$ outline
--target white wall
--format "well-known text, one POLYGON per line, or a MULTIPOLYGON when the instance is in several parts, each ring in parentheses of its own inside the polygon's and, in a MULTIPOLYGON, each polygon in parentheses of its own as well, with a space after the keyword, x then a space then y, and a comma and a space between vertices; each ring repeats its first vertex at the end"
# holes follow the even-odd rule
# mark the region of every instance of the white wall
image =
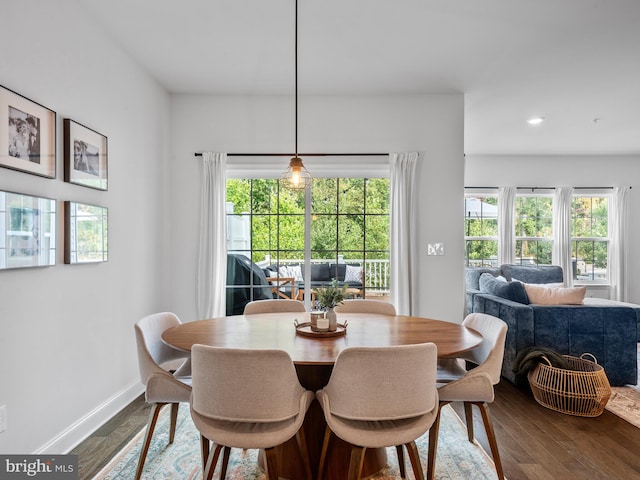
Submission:
MULTIPOLYGON (((420 96, 358 97, 301 97, 299 104, 299 151, 304 152, 373 152, 422 151, 424 156, 418 170, 419 208, 417 267, 419 274, 418 314, 458 322, 462 320, 463 302, 463 223, 460 217, 463 205, 463 97, 459 95, 424 95, 420 96), (439 257, 426 257, 426 242, 445 242, 446 255, 439 257)), ((234 97, 174 95, 171 100, 171 120, 172 148, 170 172, 173 202, 172 209, 172 287, 176 310, 183 320, 197 319, 196 300, 199 201, 201 161, 193 157, 195 152, 208 151, 231 152, 291 152, 294 144, 293 101, 292 97, 234 97)), ((259 161, 274 161, 268 158, 259 161)))
MULTIPOLYGON (((629 196, 629 250, 627 267, 628 275, 628 294, 627 301, 640 304, 640 256, 633 239, 640 238, 640 224, 637 219, 640 208, 640 190, 638 180, 640 176, 640 156, 572 155, 527 156, 521 155, 467 155, 465 161, 465 185, 482 187, 503 186, 552 187, 556 186, 597 187, 632 186, 629 196)), ((594 296, 601 296, 595 291, 594 296)))
POLYGON ((170 306, 162 279, 168 277, 167 250, 167 223, 163 221, 169 201, 166 185, 166 162, 169 102, 167 94, 103 34, 98 24, 84 14, 84 6, 73 0, 34 0, 26 2, 4 2, 0 8, 0 84, 44 105, 57 112, 57 179, 49 179, 0 168, 0 189, 57 199, 57 265, 52 267, 0 271, 0 404, 7 407, 7 430, 0 434, 0 453, 64 452, 140 392, 132 323, 141 316, 170 306), (109 263, 64 266, 62 262, 62 203, 66 199, 107 206, 109 210, 109 263), (109 191, 103 192, 63 182, 63 118, 71 118, 109 137, 109 191))

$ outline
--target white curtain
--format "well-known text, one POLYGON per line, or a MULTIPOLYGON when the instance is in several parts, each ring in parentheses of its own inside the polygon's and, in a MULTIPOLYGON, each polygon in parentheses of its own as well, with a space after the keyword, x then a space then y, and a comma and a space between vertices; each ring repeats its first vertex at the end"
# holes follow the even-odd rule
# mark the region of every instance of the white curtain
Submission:
POLYGON ((498 216, 498 265, 514 263, 515 247, 514 202, 515 204, 516 187, 503 186, 499 187, 498 196, 498 207, 499 211, 498 216))
POLYGON ((199 318, 210 318, 224 316, 226 312, 226 208, 226 163, 227 155, 223 153, 203 152, 203 172, 201 184, 201 202, 197 297, 199 318))
POLYGON ((563 270, 565 286, 569 287, 573 285, 573 262, 571 252, 571 208, 573 192, 573 187, 557 187, 554 194, 553 203, 553 211, 552 226, 554 239, 552 251, 552 264, 561 266, 563 270))
POLYGON ((391 288, 391 302, 396 308, 398 315, 411 315, 415 310, 415 300, 413 290, 415 274, 414 266, 417 262, 415 256, 417 249, 415 244, 416 232, 415 228, 417 220, 416 190, 415 183, 418 152, 390 153, 390 191, 391 201, 390 216, 391 230, 390 234, 391 288))
POLYGON ((610 241, 609 250, 610 299, 618 301, 626 301, 627 295, 627 283, 626 281, 627 273, 626 264, 627 246, 628 200, 628 194, 631 187, 615 187, 610 198, 608 224, 610 241))

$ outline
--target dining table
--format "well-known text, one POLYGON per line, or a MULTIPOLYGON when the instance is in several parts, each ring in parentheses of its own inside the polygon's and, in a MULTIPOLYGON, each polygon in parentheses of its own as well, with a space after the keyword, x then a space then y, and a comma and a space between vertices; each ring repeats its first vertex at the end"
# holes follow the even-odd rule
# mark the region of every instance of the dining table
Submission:
MULTIPOLYGON (((334 364, 339 353, 348 347, 405 345, 432 342, 437 346, 438 358, 455 357, 478 346, 483 337, 477 332, 458 323, 414 316, 373 314, 369 313, 338 313, 338 331, 334 333, 314 332, 306 325, 310 320, 310 314, 301 312, 283 312, 246 315, 237 315, 186 322, 166 330, 162 335, 163 341, 171 347, 189 352, 195 343, 219 347, 253 349, 274 348, 286 351, 294 363, 300 383, 305 388, 314 392, 323 388, 328 382, 334 364)), ((320 404, 315 399, 308 411, 303 425, 313 474, 316 479, 326 424, 320 404)), ((324 480, 344 480, 349 465, 351 446, 333 434, 327 455, 324 480)), ((280 477, 292 479, 306 478, 295 438, 277 448, 280 477)), ((387 462, 386 449, 367 449, 362 474, 363 479, 383 470, 387 462)))

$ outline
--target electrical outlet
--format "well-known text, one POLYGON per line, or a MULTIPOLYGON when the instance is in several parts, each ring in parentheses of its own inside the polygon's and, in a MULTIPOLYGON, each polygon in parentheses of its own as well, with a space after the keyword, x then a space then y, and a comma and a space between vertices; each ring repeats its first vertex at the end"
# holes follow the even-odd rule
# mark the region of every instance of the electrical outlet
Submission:
POLYGON ((6 405, 1 405, 0 408, 0 433, 4 432, 6 429, 6 405))

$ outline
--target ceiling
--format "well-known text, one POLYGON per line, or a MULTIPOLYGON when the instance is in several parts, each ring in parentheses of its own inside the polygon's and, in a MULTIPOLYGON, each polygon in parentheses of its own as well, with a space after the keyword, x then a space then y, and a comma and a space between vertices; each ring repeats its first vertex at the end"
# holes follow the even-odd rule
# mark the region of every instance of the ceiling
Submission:
MULTIPOLYGON (((299 95, 398 95, 428 93, 463 93, 465 97, 465 154, 640 154, 640 0, 299 0, 299 95), (546 117, 543 123, 533 127, 525 121, 532 116, 546 117)), ((294 95, 294 0, 78 0, 123 48, 170 93, 241 95, 294 95)))

